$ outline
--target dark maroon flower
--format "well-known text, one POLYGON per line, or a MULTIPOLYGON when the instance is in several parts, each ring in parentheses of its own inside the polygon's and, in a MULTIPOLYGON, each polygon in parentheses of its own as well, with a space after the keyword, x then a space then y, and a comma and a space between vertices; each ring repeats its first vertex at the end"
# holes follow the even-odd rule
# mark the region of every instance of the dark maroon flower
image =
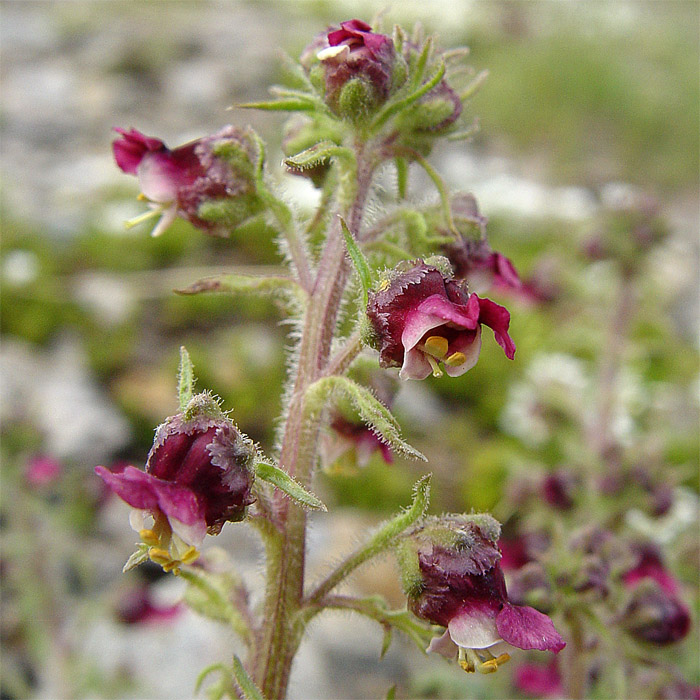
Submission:
POLYGON ((339 413, 330 423, 329 430, 323 437, 321 444, 322 463, 332 471, 343 471, 345 466, 350 474, 357 468, 365 467, 375 453, 379 453, 384 462, 388 464, 393 463, 393 454, 389 446, 380 439, 368 426, 361 422, 349 420, 339 413))
POLYGON ((253 483, 255 450, 250 440, 240 434, 233 423, 222 414, 215 401, 208 394, 200 394, 192 399, 186 413, 168 418, 157 430, 154 444, 148 456, 145 472, 129 465, 120 472, 112 472, 104 467, 96 467, 96 472, 119 497, 134 508, 154 517, 154 530, 144 530, 142 522, 135 528, 148 534, 143 540, 165 551, 170 544, 170 534, 174 533, 187 545, 198 545, 207 533, 217 535, 225 522, 241 520, 245 516, 246 508, 254 499, 251 492, 253 483))
POLYGON ((547 503, 553 507, 562 510, 569 510, 574 504, 574 500, 573 496, 577 483, 573 474, 566 470, 560 469, 545 476, 542 481, 542 495, 547 503))
POLYGON ((342 90, 352 80, 359 80, 366 90, 367 102, 366 107, 376 107, 387 99, 393 87, 396 56, 392 39, 385 35, 372 32, 371 27, 360 20, 355 19, 341 23, 340 28, 332 28, 318 38, 307 48, 302 56, 302 64, 310 67, 314 60, 318 59, 324 68, 325 98, 332 110, 339 112, 342 90))
POLYGON ((448 375, 460 376, 477 363, 481 345, 481 324, 493 328, 496 340, 511 360, 514 356, 515 346, 508 333, 510 315, 505 308, 487 299, 468 293, 466 286, 445 275, 437 268, 418 260, 396 269, 370 294, 367 311, 374 335, 368 340, 380 353, 380 365, 384 367, 399 366, 401 379, 425 379, 431 372, 436 376, 442 375, 437 362, 442 362, 448 375))
POLYGON ((514 605, 509 601, 504 577, 499 565, 500 553, 497 545, 500 529, 497 521, 487 515, 460 516, 454 515, 428 519, 425 524, 409 535, 399 554, 403 571, 409 608, 420 618, 447 628, 443 636, 432 641, 428 650, 450 656, 459 655, 460 664, 467 671, 492 672, 510 657, 506 654, 495 657, 487 650, 502 641, 522 649, 560 651, 565 645, 549 617, 531 607, 514 605))
POLYGON ((49 485, 59 478, 63 469, 61 463, 52 457, 44 456, 38 456, 31 459, 27 464, 24 473, 24 477, 28 484, 34 487, 41 487, 49 485))
POLYGON ((547 665, 528 663, 521 665, 515 669, 513 676, 513 682, 516 688, 526 694, 541 698, 562 698, 565 693, 560 672, 555 658, 547 665))
POLYGON ((685 638, 690 628, 690 614, 688 608, 679 598, 679 585, 665 567, 657 550, 649 545, 643 545, 637 549, 637 563, 623 575, 623 581, 626 587, 632 591, 632 596, 623 613, 623 624, 631 634, 641 640, 659 645, 671 644, 685 638))
MULTIPOLYGON (((136 130, 115 129, 121 136, 113 142, 113 153, 118 166, 125 172, 138 177, 143 197, 151 203, 152 213, 133 219, 132 224, 160 213, 161 217, 152 234, 158 235, 167 229, 178 216, 186 219, 199 229, 214 235, 226 235, 228 230, 219 223, 202 218, 202 205, 206 203, 236 201, 241 220, 255 212, 257 206, 253 182, 245 171, 244 161, 254 162, 255 149, 247 133, 228 125, 217 134, 199 139, 172 150, 161 141, 144 135, 136 130), (214 149, 224 145, 236 151, 240 167, 234 168, 230 162, 214 154, 214 149)), ((232 225, 241 221, 229 221, 225 223, 232 225)))

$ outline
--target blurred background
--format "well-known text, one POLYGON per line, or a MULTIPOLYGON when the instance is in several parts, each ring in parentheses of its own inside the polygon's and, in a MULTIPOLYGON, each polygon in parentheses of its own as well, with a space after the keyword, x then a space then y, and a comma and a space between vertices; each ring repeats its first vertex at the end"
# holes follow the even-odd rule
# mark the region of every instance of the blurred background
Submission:
MULTIPOLYGON (((143 211, 135 180, 120 173, 111 156, 112 127, 133 127, 175 146, 231 124, 252 124, 267 142, 271 175, 303 211, 315 202, 309 183, 280 172, 281 115, 226 108, 265 97, 267 86, 280 80, 280 48, 295 56, 326 26, 355 16, 370 22, 383 3, 335 0, 290 2, 128 1, 0 1, 2 296, 1 402, 2 436, 2 697, 191 698, 198 671, 238 649, 225 630, 179 606, 180 587, 147 567, 121 575, 135 538, 128 525, 128 507, 105 494, 92 470, 96 464, 144 463, 157 424, 177 409, 175 383, 179 346, 187 345, 201 386, 220 394, 241 429, 269 450, 280 405, 286 327, 274 305, 261 299, 175 296, 172 290, 225 268, 279 265, 276 247, 266 230, 215 241, 180 221, 156 240, 146 226, 125 230, 123 222, 143 211)), ((697 599, 698 442, 698 232, 699 6, 695 0, 405 1, 386 6, 386 25, 422 23, 444 49, 467 44, 472 66, 490 76, 470 106, 481 127, 471 142, 438 148, 430 158, 453 188, 473 192, 487 218, 490 244, 510 258, 533 291, 529 299, 493 296, 510 309, 517 359, 510 364, 495 343, 485 343, 478 366, 458 380, 429 380, 402 385, 395 407, 410 441, 427 455, 436 478, 431 513, 491 509, 503 520, 510 515, 505 497, 515 478, 556 468, 583 447, 600 387, 601 357, 609 357, 611 319, 621 278, 615 261, 592 250, 607 232, 608 212, 641 197, 654 198, 668 233, 634 260, 638 283, 622 344, 610 419, 617 446, 663 474, 676 499, 663 524, 665 543, 697 599)), ((364 620, 331 614, 317 620, 298 660, 292 698, 379 698, 396 681, 399 697, 511 697, 519 693, 507 674, 475 679, 398 641, 380 663, 381 631, 364 620)), ((424 466, 398 460, 389 468, 377 457, 356 476, 323 475, 318 489, 332 512, 313 522, 313 543, 336 557, 349 549, 366 528, 406 504, 424 466)), ((261 582, 259 543, 244 527, 228 525, 218 540, 254 590, 261 582)), ((359 573, 351 585, 367 594, 379 589, 397 606, 404 605, 391 560, 359 573)), ((674 659, 690 676, 697 673, 697 628, 674 659)), ((658 533, 660 526, 631 501, 627 509, 631 528, 658 533)))

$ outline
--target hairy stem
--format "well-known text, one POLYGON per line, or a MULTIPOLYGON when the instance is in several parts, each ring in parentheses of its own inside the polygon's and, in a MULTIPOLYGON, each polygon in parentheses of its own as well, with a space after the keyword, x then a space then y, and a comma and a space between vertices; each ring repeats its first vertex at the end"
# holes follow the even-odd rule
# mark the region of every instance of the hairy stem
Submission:
MULTIPOLYGON (((327 366, 339 308, 349 271, 340 223, 337 218, 332 223, 321 258, 316 278, 311 288, 298 351, 298 363, 280 450, 280 466, 293 476, 305 487, 309 486, 317 457, 317 443, 321 413, 308 420, 305 402, 306 389, 322 375, 327 366)), ((267 699, 285 698, 293 658, 301 640, 303 627, 294 622, 301 605, 303 595, 305 564, 306 512, 278 492, 275 498, 276 521, 281 528, 281 538, 269 541, 267 556, 267 585, 264 610, 265 627, 262 642, 253 664, 253 677, 267 699)), ((355 196, 344 211, 337 212, 347 220, 351 231, 356 234, 361 222, 366 198, 372 178, 373 165, 364 161, 362 147, 357 147, 358 170, 355 196)))

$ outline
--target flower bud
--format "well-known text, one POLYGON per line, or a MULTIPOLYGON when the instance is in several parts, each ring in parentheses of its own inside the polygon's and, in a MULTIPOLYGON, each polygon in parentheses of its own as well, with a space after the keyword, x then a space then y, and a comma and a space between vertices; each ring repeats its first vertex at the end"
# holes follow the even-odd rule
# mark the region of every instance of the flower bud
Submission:
POLYGON ((313 82, 315 72, 322 68, 323 74, 323 89, 326 102, 333 112, 352 121, 359 121, 384 103, 395 86, 394 68, 397 58, 392 39, 385 35, 372 32, 371 27, 359 19, 341 22, 340 29, 333 28, 316 38, 302 54, 301 62, 309 71, 313 82))
POLYGON ((559 651, 566 645, 547 616, 531 607, 514 605, 509 601, 504 577, 499 565, 500 553, 497 544, 500 533, 500 524, 488 515, 451 515, 427 519, 403 539, 397 551, 409 608, 420 618, 447 628, 443 636, 432 641, 428 649, 451 657, 458 653, 460 664, 465 671, 493 672, 510 657, 506 653, 495 658, 487 649, 502 641, 522 649, 559 651))
POLYGON ((205 392, 194 397, 185 411, 167 419, 157 430, 154 444, 148 456, 145 472, 129 465, 119 472, 112 472, 103 467, 96 467, 95 471, 119 497, 138 511, 132 515, 132 526, 141 532, 143 541, 151 546, 151 558, 158 563, 187 562, 185 554, 191 559, 197 554, 194 547, 202 541, 206 533, 218 534, 225 522, 244 519, 247 506, 253 502, 252 490, 256 451, 251 441, 240 433, 232 422, 224 416, 215 400, 205 392), (145 529, 144 518, 148 514, 154 519, 153 529, 145 529))
POLYGON ((256 150, 251 138, 244 131, 228 125, 216 134, 196 140, 173 150, 168 149, 160 139, 147 137, 136 130, 115 129, 122 136, 113 142, 113 153, 118 166, 125 172, 138 177, 143 197, 149 202, 152 212, 132 220, 128 225, 133 225, 153 216, 162 216, 152 233, 158 235, 167 229, 179 215, 209 235, 227 236, 230 230, 261 210, 262 205, 256 194, 252 176, 256 150))
POLYGON ((475 294, 469 294, 465 285, 457 282, 448 274, 436 266, 448 263, 444 258, 437 258, 432 265, 419 260, 402 264, 389 273, 370 294, 367 309, 370 331, 367 335, 367 342, 380 352, 380 366, 385 367, 399 366, 401 379, 424 379, 432 372, 434 376, 441 376, 440 361, 449 376, 460 376, 476 364, 481 346, 481 325, 487 325, 494 330, 495 338, 510 359, 514 356, 515 346, 508 333, 510 315, 505 308, 475 294))
POLYGON ((560 469, 556 471, 548 474, 543 478, 541 488, 543 498, 551 507, 561 510, 568 510, 572 508, 574 504, 574 496, 577 485, 577 481, 574 474, 564 469, 560 469))

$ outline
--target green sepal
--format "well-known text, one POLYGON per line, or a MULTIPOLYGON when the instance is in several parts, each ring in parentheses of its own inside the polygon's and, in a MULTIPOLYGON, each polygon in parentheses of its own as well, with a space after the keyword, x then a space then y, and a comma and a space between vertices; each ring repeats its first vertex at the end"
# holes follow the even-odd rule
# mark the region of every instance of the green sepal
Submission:
POLYGON ((372 275, 367 260, 343 218, 341 216, 340 222, 347 249, 359 278, 363 289, 363 308, 367 307, 368 299, 368 293, 372 286, 372 275))
POLYGON ((188 352, 184 346, 180 347, 180 361, 178 373, 178 394, 180 411, 184 411, 192 398, 194 394, 195 377, 194 376, 194 368, 188 352))
POLYGON ((125 573, 133 569, 148 560, 149 545, 142 543, 138 543, 136 551, 129 557, 122 570, 125 573))
POLYGON ((371 126, 372 131, 376 131, 380 128, 393 116, 399 112, 409 107, 435 87, 444 77, 446 70, 445 64, 441 61, 432 77, 425 83, 413 92, 404 98, 389 103, 382 109, 374 120, 371 126))
POLYGON ((327 400, 336 392, 349 399, 355 407, 362 420, 372 429, 375 434, 395 451, 400 453, 407 457, 428 461, 425 456, 402 439, 398 422, 391 412, 374 396, 370 390, 347 377, 339 376, 323 377, 310 385, 306 394, 310 411, 317 412, 322 410, 327 400))
POLYGON ((287 98, 283 99, 257 102, 245 103, 236 105, 236 107, 244 109, 257 109, 267 111, 287 111, 291 112, 298 111, 316 111, 317 106, 314 101, 297 98, 287 98))
POLYGON ((234 655, 232 667, 234 677, 237 685, 242 693, 243 700, 264 700, 264 696, 257 686, 248 674, 238 656, 234 655))
POLYGON ((299 153, 285 159, 284 164, 294 169, 303 170, 310 169, 318 166, 333 158, 337 158, 352 161, 354 160, 354 156, 351 150, 347 148, 339 146, 331 140, 324 140, 306 149, 299 153))
POLYGON ((308 491, 291 476, 279 467, 268 462, 259 462, 255 464, 256 477, 271 484, 285 493, 300 505, 304 507, 316 510, 327 511, 327 507, 313 494, 308 491))
POLYGON ((279 276, 259 276, 233 273, 204 278, 182 289, 176 290, 176 294, 191 295, 205 293, 226 293, 230 294, 247 293, 256 293, 270 296, 287 310, 294 311, 301 311, 305 306, 309 297, 300 285, 290 278, 279 276))
POLYGON ((206 667, 201 671, 196 680, 194 692, 198 693, 206 677, 212 673, 217 671, 222 675, 218 682, 207 689, 207 695, 210 700, 221 700, 225 695, 231 698, 235 697, 235 681, 232 669, 223 663, 216 663, 206 667))

